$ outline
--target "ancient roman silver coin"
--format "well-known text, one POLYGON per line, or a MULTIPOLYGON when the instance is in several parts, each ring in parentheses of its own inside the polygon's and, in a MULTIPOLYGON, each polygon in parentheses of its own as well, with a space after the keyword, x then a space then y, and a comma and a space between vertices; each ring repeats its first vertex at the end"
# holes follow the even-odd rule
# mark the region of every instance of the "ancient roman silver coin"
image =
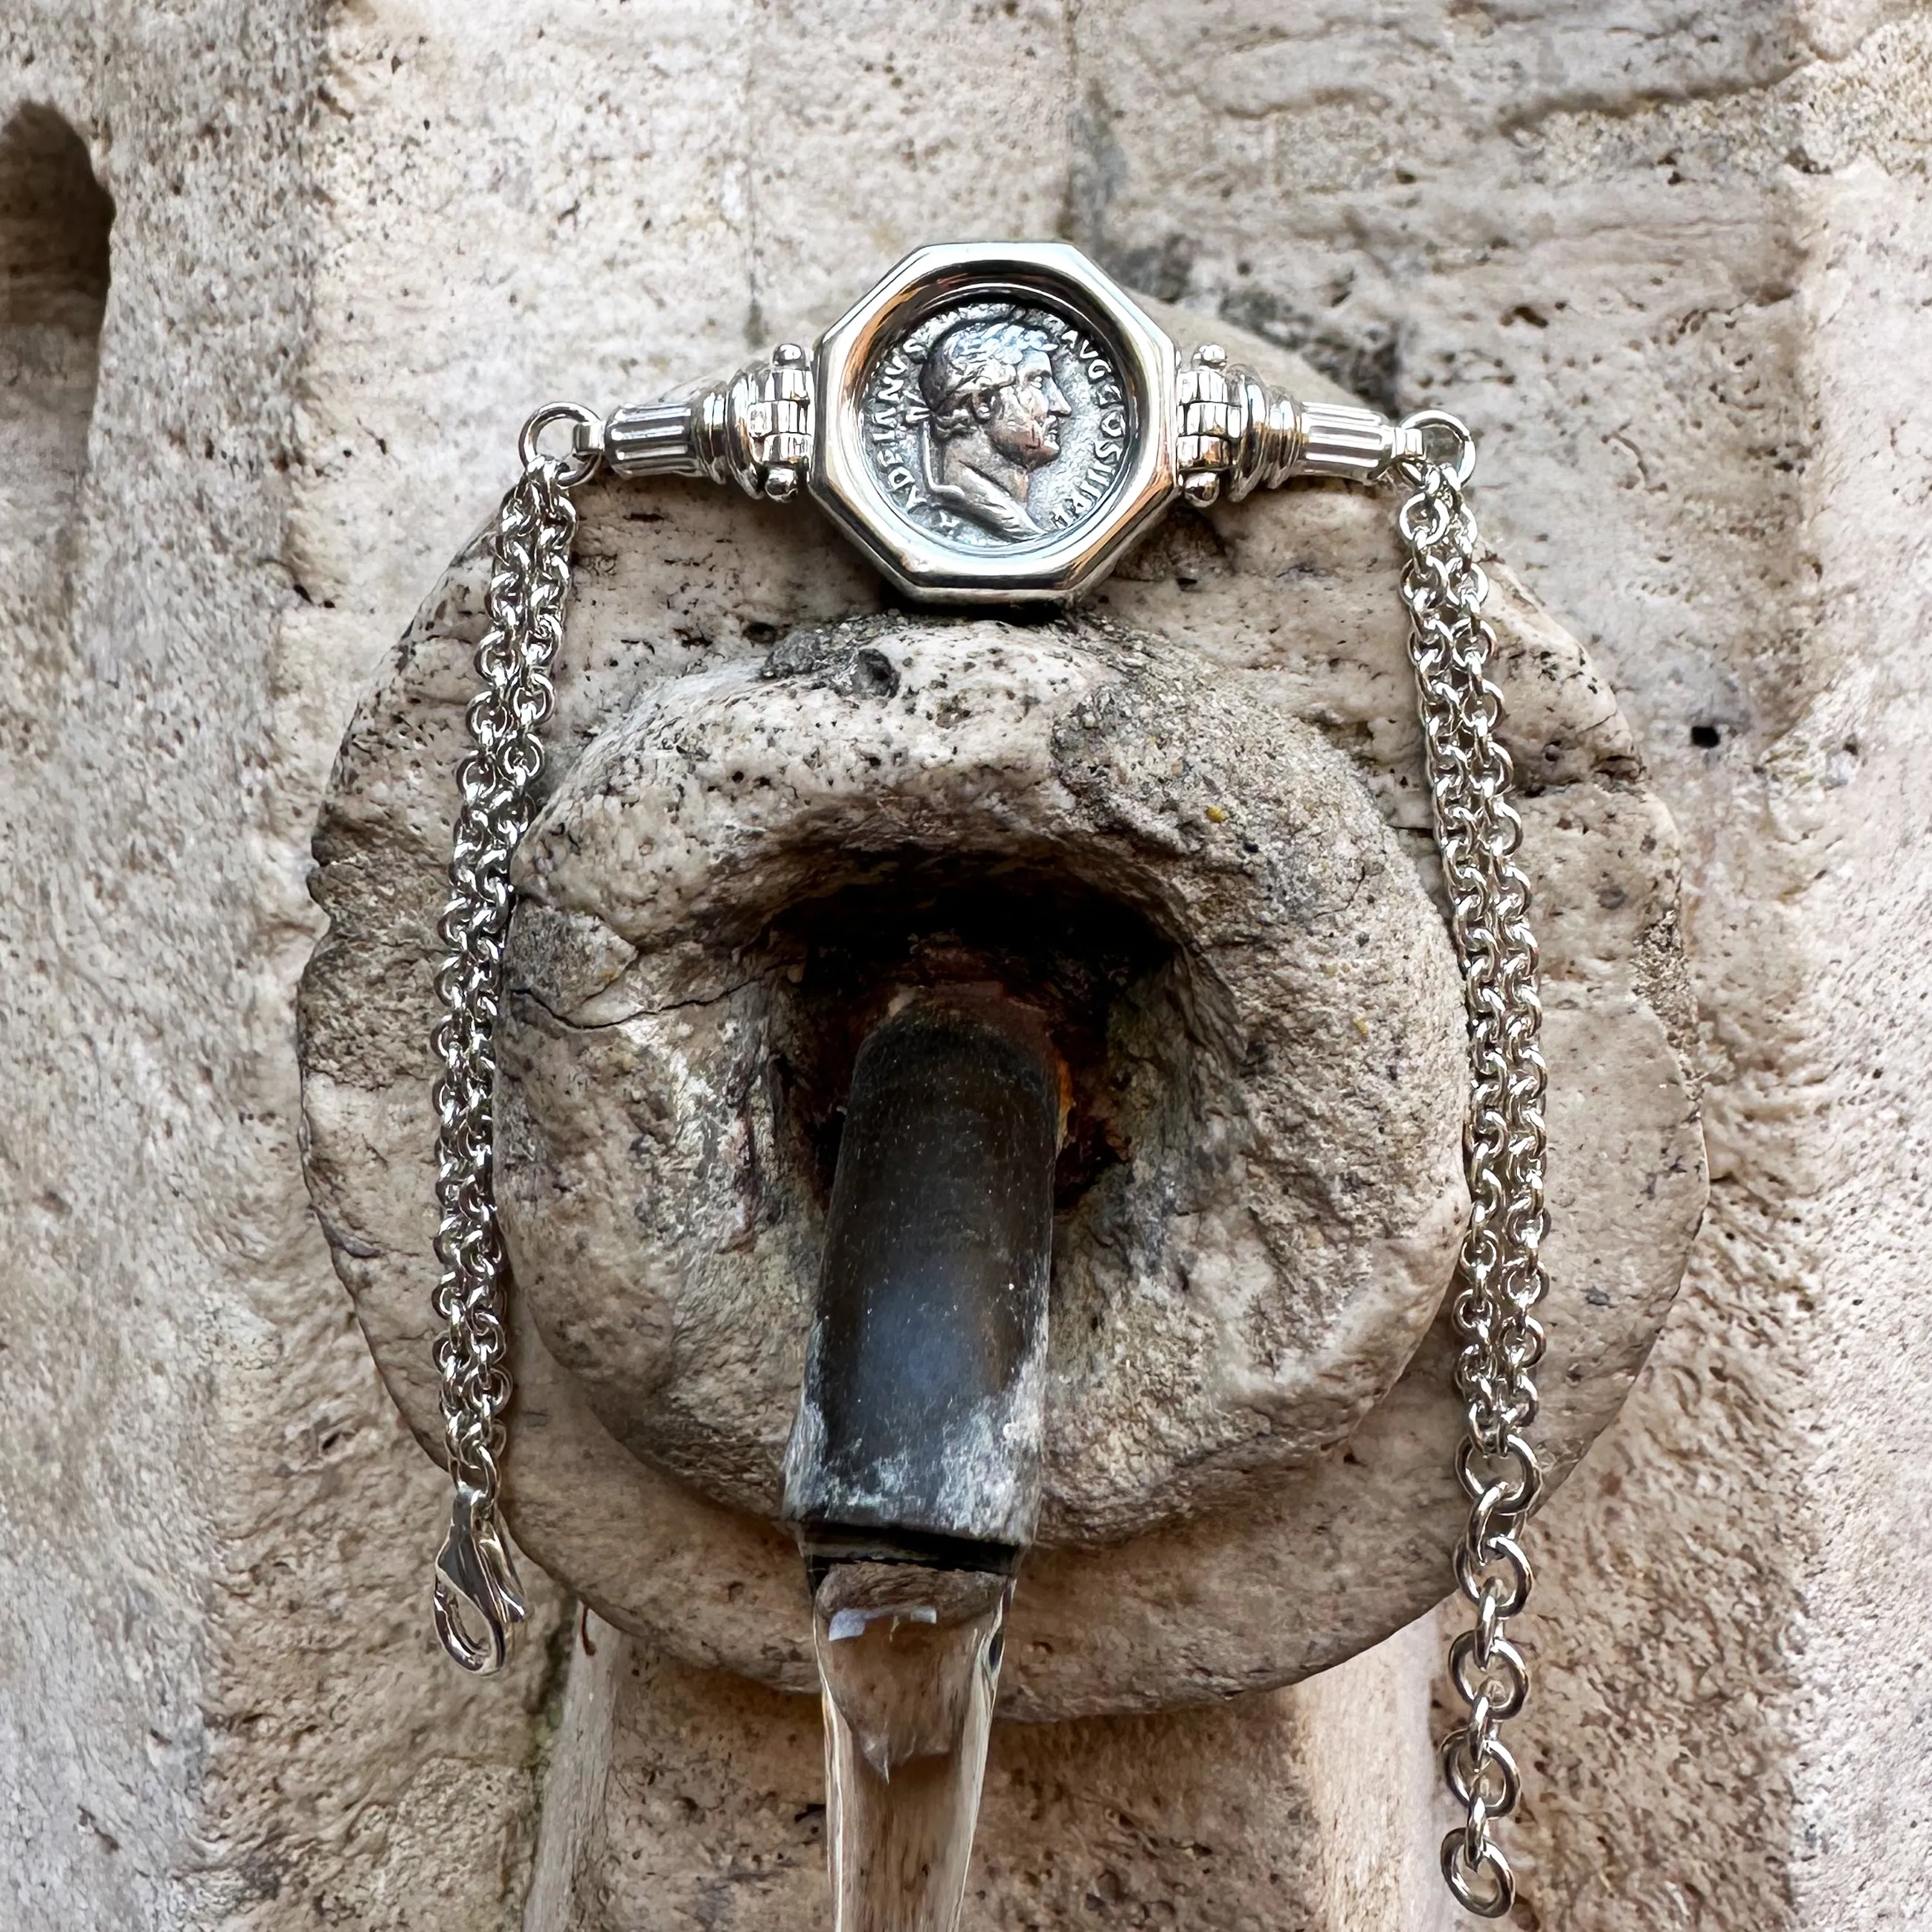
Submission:
POLYGON ((1137 415, 1115 352, 1097 333, 1053 309, 1016 301, 982 298, 952 305, 928 315, 875 356, 866 373, 860 400, 865 458, 878 488, 906 521, 956 549, 994 551, 1051 541, 1088 520, 1108 501, 1130 458, 1137 415))

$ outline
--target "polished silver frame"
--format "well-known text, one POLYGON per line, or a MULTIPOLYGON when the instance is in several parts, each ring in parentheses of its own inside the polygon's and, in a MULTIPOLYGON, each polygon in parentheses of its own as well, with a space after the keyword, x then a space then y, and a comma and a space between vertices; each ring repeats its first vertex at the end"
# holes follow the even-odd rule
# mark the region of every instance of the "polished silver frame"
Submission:
POLYGON ((819 339, 815 355, 816 428, 808 483, 812 495, 879 569, 912 598, 958 604, 1062 601, 1095 584, 1179 494, 1172 426, 1176 419, 1178 360, 1174 344, 1113 280, 1074 248, 1063 243, 989 242, 930 245, 907 256, 819 339), (1034 300, 1076 318, 1114 350, 1129 401, 1130 448, 1119 478, 1096 511, 1070 530, 1044 541, 1000 551, 966 552, 944 544, 906 520, 878 484, 862 449, 862 395, 872 358, 933 310, 983 293, 988 298, 1034 300))

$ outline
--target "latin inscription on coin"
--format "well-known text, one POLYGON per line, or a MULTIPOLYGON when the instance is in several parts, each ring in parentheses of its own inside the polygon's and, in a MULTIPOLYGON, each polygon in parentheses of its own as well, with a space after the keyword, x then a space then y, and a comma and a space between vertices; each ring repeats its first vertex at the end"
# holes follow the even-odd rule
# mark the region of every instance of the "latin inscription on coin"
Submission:
POLYGON ((877 484, 907 520, 961 550, 998 550, 1048 540, 1082 523, 1108 498, 1129 456, 1131 420, 1128 397, 1113 352, 1091 332, 1050 309, 1016 302, 975 301, 932 314, 876 358, 867 375, 862 403, 863 448, 877 484))

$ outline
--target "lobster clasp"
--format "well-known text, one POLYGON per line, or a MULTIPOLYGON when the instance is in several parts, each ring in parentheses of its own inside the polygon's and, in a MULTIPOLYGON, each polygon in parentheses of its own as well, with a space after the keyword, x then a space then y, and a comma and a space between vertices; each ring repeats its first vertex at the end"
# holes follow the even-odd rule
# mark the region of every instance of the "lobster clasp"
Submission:
POLYGON ((491 1505, 482 1490, 459 1481, 452 1503, 450 1529, 435 1564, 434 1616, 438 1634, 448 1655, 464 1670, 478 1675, 495 1674, 508 1660, 514 1628, 527 1617, 527 1603, 491 1505), (487 1634, 482 1641, 472 1634, 470 1623, 479 1618, 487 1634))

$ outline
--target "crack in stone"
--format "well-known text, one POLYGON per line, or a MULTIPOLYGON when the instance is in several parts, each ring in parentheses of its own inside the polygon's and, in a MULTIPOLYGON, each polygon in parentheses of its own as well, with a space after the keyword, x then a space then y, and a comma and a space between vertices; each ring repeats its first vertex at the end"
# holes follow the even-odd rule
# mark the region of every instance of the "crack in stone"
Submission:
POLYGON ((722 992, 712 996, 638 1005, 608 1020, 597 1022, 574 1021, 560 1012, 533 988, 520 983, 510 988, 512 995, 527 999, 549 1016, 560 1028, 574 1034, 590 1034, 611 1030, 642 1018, 661 1016, 686 1011, 701 1011, 723 1004, 765 976, 753 974, 730 983, 722 992))

